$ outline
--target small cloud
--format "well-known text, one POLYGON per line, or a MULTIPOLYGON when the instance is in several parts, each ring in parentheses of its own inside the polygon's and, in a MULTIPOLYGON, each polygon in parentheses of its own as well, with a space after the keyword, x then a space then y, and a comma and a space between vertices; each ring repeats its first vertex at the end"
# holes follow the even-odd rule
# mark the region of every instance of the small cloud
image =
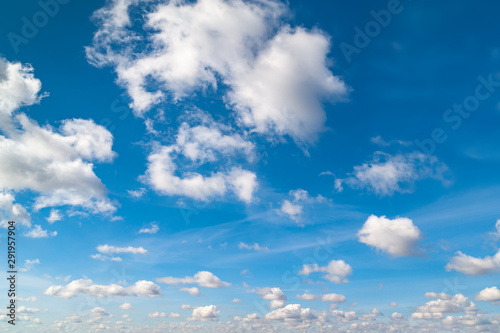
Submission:
POLYGON ((49 216, 46 220, 50 223, 55 223, 53 222, 60 221, 62 218, 62 216, 59 210, 53 209, 52 209, 49 216))
POLYGON ((40 263, 39 259, 35 259, 33 260, 25 260, 25 263, 24 268, 19 268, 19 271, 23 271, 24 272, 28 271, 36 264, 40 264, 40 263))
POLYGON ((121 262, 122 260, 122 258, 118 257, 113 257, 100 254, 95 254, 90 256, 92 257, 91 258, 98 260, 105 261, 110 261, 121 262))
POLYGON ((120 309, 125 310, 132 310, 133 308, 131 304, 126 302, 124 303, 119 306, 120 309))
POLYGON ((33 229, 32 229, 28 232, 24 234, 26 237, 33 238, 44 238, 53 237, 57 235, 57 231, 51 232, 42 229, 40 225, 34 225, 33 229))
POLYGON ((139 234, 153 234, 157 233, 160 229, 158 225, 154 223, 151 223, 149 228, 143 228, 139 230, 139 234))
POLYGON ((128 194, 132 197, 135 198, 139 198, 143 196, 146 192, 146 190, 145 188, 141 188, 137 190, 127 190, 128 194))
POLYGON ((257 243, 250 245, 243 242, 240 242, 238 246, 239 249, 253 250, 258 251, 267 251, 269 250, 268 247, 262 247, 257 243))

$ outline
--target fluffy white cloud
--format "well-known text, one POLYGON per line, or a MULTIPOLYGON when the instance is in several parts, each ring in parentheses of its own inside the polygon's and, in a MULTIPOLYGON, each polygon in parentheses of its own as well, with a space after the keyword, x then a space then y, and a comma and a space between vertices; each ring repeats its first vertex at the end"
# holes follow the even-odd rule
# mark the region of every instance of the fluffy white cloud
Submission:
POLYGON ((346 299, 344 295, 332 293, 330 294, 326 294, 321 297, 321 300, 325 302, 342 303, 346 301, 346 299))
POLYGON ((47 219, 47 220, 49 223, 53 223, 62 219, 62 216, 59 210, 53 209, 52 209, 48 218, 47 219))
POLYGON ((444 318, 444 313, 456 313, 466 311, 476 311, 475 304, 466 297, 461 294, 457 294, 452 297, 447 297, 443 295, 435 295, 440 298, 430 301, 421 306, 417 307, 415 311, 412 315, 412 318, 417 319, 440 319, 444 318))
POLYGON ((271 301, 269 307, 272 308, 279 308, 283 307, 286 303, 287 301, 287 297, 280 288, 271 288, 268 287, 264 288, 258 288, 252 291, 262 296, 262 299, 271 301))
POLYGON ((218 316, 220 312, 215 305, 208 305, 210 306, 195 307, 193 310, 192 316, 186 319, 186 320, 191 321, 218 321, 218 316))
POLYGON ((312 312, 310 308, 302 308, 300 304, 290 304, 285 307, 275 310, 265 315, 264 319, 268 320, 283 321, 287 322, 290 321, 294 322, 299 321, 308 321, 318 318, 312 312))
POLYGON ((38 103, 43 96, 38 95, 41 88, 41 82, 33 76, 33 67, 29 65, 23 65, 20 63, 11 63, 0 57, 0 123, 4 124, 10 120, 8 120, 13 112, 22 106, 32 105, 38 103))
POLYGON ((151 223, 150 227, 146 228, 142 228, 139 230, 139 234, 143 234, 144 233, 149 234, 153 234, 157 233, 160 229, 158 225, 153 223, 151 223))
POLYGON ((148 252, 147 250, 142 247, 134 247, 130 246, 126 247, 119 247, 111 246, 106 244, 104 245, 100 245, 95 248, 101 253, 106 254, 126 253, 141 254, 147 254, 148 252))
POLYGON ((346 178, 336 180, 335 186, 338 191, 344 190, 342 184, 346 184, 352 187, 357 188, 367 189, 381 196, 392 196, 395 192, 404 193, 413 192, 414 183, 418 180, 429 178, 439 180, 446 184, 445 175, 448 169, 446 165, 438 160, 435 156, 430 156, 417 152, 404 154, 392 155, 381 152, 376 152, 372 161, 354 167, 353 173, 346 178))
POLYGON ((200 89, 217 88, 218 82, 230 87, 226 99, 228 106, 236 110, 242 123, 258 132, 292 136, 297 141, 312 141, 324 128, 326 116, 321 104, 323 100, 339 101, 346 93, 348 88, 327 68, 326 57, 329 51, 329 38, 318 30, 310 31, 300 28, 280 27, 280 17, 287 11, 281 2, 270 0, 254 2, 214 0, 200 0, 194 3, 179 1, 151 6, 152 10, 144 16, 146 37, 142 37, 132 29, 129 14, 141 5, 141 1, 116 0, 96 13, 100 29, 94 34, 93 46, 86 49, 89 61, 97 66, 112 65, 116 70, 119 83, 126 88, 132 100, 132 106, 136 114, 142 116, 154 105, 166 100, 170 94, 176 101, 200 89), (150 52, 135 52, 135 46, 140 43, 149 45, 150 52))
POLYGON ((63 120, 60 127, 56 129, 48 125, 42 127, 22 113, 15 113, 19 107, 36 103, 41 99, 39 93, 41 86, 40 81, 33 77, 32 68, 18 63, 10 63, 0 59, 0 125, 0 161, 0 189, 11 191, 30 190, 38 195, 34 204, 35 209, 65 205, 79 206, 94 213, 112 213, 117 209, 106 196, 106 189, 94 172, 92 162, 110 162, 116 155, 112 150, 113 136, 108 130, 90 120, 76 119, 63 120))
POLYGON ((421 238, 422 234, 418 227, 414 225, 411 219, 401 217, 390 220, 384 216, 378 217, 372 214, 367 220, 363 226, 358 232, 358 239, 360 242, 368 245, 397 257, 415 255, 419 254, 418 246, 418 242, 421 238))
POLYGON ((233 303, 237 303, 237 304, 241 303, 241 300, 236 298, 230 301, 233 303))
POLYGON ((168 277, 158 278, 155 280, 159 283, 162 283, 171 285, 188 284, 197 284, 202 287, 213 288, 229 287, 231 284, 220 280, 219 278, 212 273, 207 271, 201 271, 196 273, 193 277, 189 277, 189 276, 182 278, 168 277))
POLYGON ((89 279, 79 279, 71 282, 65 286, 50 286, 43 294, 65 298, 72 298, 80 294, 84 294, 97 297, 120 296, 142 296, 153 297, 161 295, 160 287, 150 281, 146 281, 144 280, 138 281, 133 285, 126 287, 117 284, 103 285, 96 285, 89 279))
POLYGON ((9 192, 0 190, 0 226, 4 227, 4 228, 8 227, 7 221, 15 221, 16 224, 23 225, 29 227, 31 226, 31 216, 23 206, 17 203, 14 203, 15 199, 14 195, 9 192))
POLYGON ((201 293, 198 288, 194 287, 190 287, 192 288, 181 288, 178 290, 189 293, 192 296, 197 296, 201 295, 201 293))
POLYGON ((331 282, 339 284, 348 282, 347 276, 352 274, 352 270, 351 266, 342 260, 331 260, 328 265, 322 267, 317 264, 309 264, 303 265, 302 269, 299 272, 299 274, 304 275, 310 275, 311 273, 318 272, 326 273, 323 278, 331 282))
POLYGON ((486 288, 477 293, 477 294, 475 298, 476 301, 483 301, 495 303, 500 301, 500 290, 495 286, 493 287, 486 288))
POLYGON ((464 274, 471 275, 481 275, 490 274, 496 272, 500 270, 500 250, 493 256, 487 256, 483 258, 478 258, 470 256, 458 251, 456 256, 452 257, 449 263, 445 267, 447 271, 455 270, 464 274))
POLYGON ((125 310, 132 310, 133 308, 131 304, 127 302, 124 303, 119 306, 120 309, 125 310))
POLYGON ((325 63, 329 48, 329 40, 324 34, 318 31, 311 32, 301 28, 292 29, 286 26, 275 36, 271 39, 258 55, 250 69, 236 76, 232 83, 233 89, 229 95, 229 100, 240 115, 243 123, 262 133, 275 133, 279 135, 290 135, 297 141, 303 141, 307 142, 316 140, 317 134, 323 131, 326 115, 320 102, 327 98, 340 101, 347 92, 347 88, 339 78, 332 75, 325 63))
POLYGON ((24 234, 26 237, 33 238, 44 238, 53 237, 57 235, 57 231, 50 232, 46 230, 43 230, 40 225, 34 225, 32 229, 24 234))
POLYGON ((250 245, 243 242, 240 242, 238 246, 239 249, 253 250, 258 251, 266 251, 270 250, 266 247, 263 247, 256 243, 250 245))
POLYGON ((213 162, 219 159, 240 154, 248 160, 252 160, 254 155, 254 145, 243 139, 240 135, 232 133, 231 129, 215 122, 206 114, 198 114, 191 117, 202 124, 192 127, 186 123, 182 124, 177 135, 175 144, 168 146, 157 146, 148 158, 148 166, 145 175, 140 178, 151 186, 154 190, 161 194, 171 196, 183 196, 197 200, 206 201, 223 197, 228 191, 232 191, 240 200, 246 203, 250 203, 258 186, 256 177, 254 173, 236 166, 204 176, 199 173, 187 170, 192 167, 196 168, 207 162, 213 162), (180 157, 187 159, 192 165, 183 165, 183 173, 177 174, 178 165, 177 164, 180 157))

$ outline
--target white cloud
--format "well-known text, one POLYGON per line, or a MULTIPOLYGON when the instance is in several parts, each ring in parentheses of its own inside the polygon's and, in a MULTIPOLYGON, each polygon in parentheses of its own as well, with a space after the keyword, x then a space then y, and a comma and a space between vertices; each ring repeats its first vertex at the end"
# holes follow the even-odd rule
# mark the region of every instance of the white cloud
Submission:
POLYGON ((99 307, 94 307, 96 308, 93 308, 89 311, 91 312, 93 316, 98 317, 102 317, 111 315, 103 308, 99 307))
POLYGON ((180 314, 171 312, 170 314, 165 314, 167 313, 161 312, 162 313, 155 311, 157 312, 151 313, 149 313, 148 316, 150 318, 180 318, 180 314))
POLYGON ((201 293, 198 288, 194 287, 190 287, 192 288, 180 288, 179 290, 187 293, 192 296, 197 296, 201 295, 201 293))
POLYGON ((41 84, 40 80, 36 79, 33 74, 33 67, 30 65, 23 65, 20 63, 11 63, 0 57, 0 123, 5 124, 13 113, 16 110, 23 106, 32 105, 38 103, 42 97, 38 94, 41 88, 41 84))
POLYGON ((146 193, 146 189, 145 188, 141 188, 137 190, 127 190, 127 193, 131 196, 135 198, 139 198, 141 197, 146 193))
POLYGON ((354 311, 346 311, 346 312, 339 310, 332 310, 332 314, 336 319, 341 321, 344 322, 350 322, 358 319, 358 317, 354 311))
POLYGON ((51 232, 46 231, 48 230, 43 230, 40 225, 34 225, 32 229, 24 234, 26 237, 33 238, 44 238, 53 237, 57 235, 57 231, 51 232))
POLYGON ((269 305, 270 308, 279 308, 283 307, 286 303, 287 301, 287 297, 280 288, 271 288, 268 287, 264 288, 258 288, 252 291, 262 296, 262 299, 271 301, 269 305))
POLYGON ((328 265, 322 267, 317 264, 309 264, 303 265, 302 269, 299 272, 299 274, 307 276, 315 272, 319 272, 326 273, 323 278, 331 282, 339 284, 348 282, 347 276, 352 274, 352 269, 350 265, 346 263, 342 260, 331 260, 328 265))
POLYGON ((330 294, 326 294, 321 297, 321 300, 325 302, 342 303, 346 301, 346 299, 344 295, 332 293, 330 294))
POLYGON ((132 310, 133 308, 131 304, 127 302, 124 303, 119 306, 120 309, 125 310, 132 310))
POLYGON ((133 285, 126 287, 117 284, 103 285, 96 285, 89 279, 79 279, 71 282, 65 286, 50 286, 43 294, 65 298, 72 298, 80 294, 85 294, 91 296, 102 297, 102 298, 110 296, 142 296, 153 297, 161 295, 160 287, 150 281, 146 281, 144 280, 138 281, 133 285))
POLYGON ((475 300, 478 301, 482 301, 495 303, 500 301, 500 290, 495 286, 492 287, 483 289, 478 293, 476 295, 475 300))
POLYGON ((256 313, 255 313, 251 314, 248 314, 243 317, 236 316, 232 319, 236 322, 253 323, 257 322, 260 318, 256 313))
POLYGON ((114 1, 96 13, 99 29, 94 36, 93 46, 86 48, 88 60, 96 66, 113 65, 117 73, 119 84, 126 88, 132 99, 132 107, 137 115, 144 116, 147 110, 171 97, 178 100, 198 90, 215 89, 220 82, 230 88, 225 100, 228 106, 236 110, 242 124, 258 132, 269 134, 290 135, 297 141, 313 141, 324 128, 326 116, 321 104, 324 99, 335 101, 343 98, 347 91, 346 86, 327 69, 326 60, 330 45, 328 37, 318 30, 310 31, 300 28, 280 27, 280 17, 288 11, 280 2, 269 0, 254 2, 211 0, 200 0, 193 3, 181 1, 160 4, 144 16, 145 20, 146 38, 142 37, 131 29, 130 11, 135 11, 141 5, 141 1, 134 2, 114 1), (149 52, 136 53, 133 48, 140 43, 148 45, 149 52))
POLYGON ((5 228, 9 227, 7 223, 9 221, 15 221, 16 224, 23 225, 29 227, 31 226, 31 216, 23 206, 17 203, 14 203, 15 199, 13 194, 9 192, 0 190, 0 225, 5 228))
POLYGON ((97 254, 93 254, 95 255, 91 255, 90 257, 96 260, 106 261, 110 260, 109 261, 121 262, 122 260, 123 259, 119 257, 105 256, 107 255, 97 254))
POLYGON ((275 310, 265 315, 264 319, 268 320, 283 321, 287 322, 288 321, 296 322, 299 321, 309 321, 317 318, 312 312, 310 308, 302 308, 300 304, 290 304, 285 307, 275 310))
POLYGON ((318 296, 316 295, 305 293, 301 295, 296 295, 297 298, 304 300, 310 301, 314 300, 318 298, 318 296))
POLYGON ((193 310, 192 316, 186 319, 188 321, 218 321, 218 316, 220 312, 215 305, 208 305, 210 306, 195 307, 193 310))
POLYGON ((23 268, 20 268, 17 270, 25 272, 30 270, 35 264, 40 264, 40 263, 39 259, 29 260, 25 260, 25 264, 23 268))
POLYGON ((62 216, 59 210, 53 209, 52 209, 48 218, 47 219, 47 220, 49 223, 53 223, 62 219, 62 216))
POLYGON ((299 142, 309 142, 317 140, 317 135, 325 129, 326 114, 321 105, 322 100, 329 98, 333 100, 342 100, 348 91, 345 84, 331 73, 326 66, 325 61, 330 47, 328 38, 320 31, 311 32, 301 28, 292 29, 286 26, 275 36, 271 39, 258 55, 250 68, 236 76, 232 84, 233 89, 229 95, 229 101, 239 114, 244 124, 261 133, 272 133, 280 135, 289 135, 299 142))
POLYGON ((152 222, 149 228, 142 228, 139 230, 139 234, 143 234, 144 233, 149 234, 153 234, 157 233, 160 229, 158 225, 152 222))
POLYGON ((197 284, 202 287, 213 288, 229 287, 231 284, 220 280, 219 278, 212 273, 207 271, 201 271, 196 273, 192 278, 188 276, 184 278, 166 277, 156 279, 157 282, 171 285, 188 284, 197 284))
POLYGON ((457 294, 452 297, 443 297, 443 295, 436 295, 440 297, 440 298, 428 302, 421 306, 417 307, 415 311, 412 315, 412 318, 417 319, 440 319, 444 318, 444 313, 456 313, 466 311, 475 311, 476 309, 474 303, 468 300, 469 299, 461 294, 457 294))
POLYGON ((252 160, 254 156, 254 145, 244 139, 239 135, 233 133, 229 127, 216 123, 207 115, 199 112, 190 117, 202 124, 192 127, 186 123, 182 124, 177 135, 175 144, 168 146, 157 146, 148 157, 148 165, 146 173, 140 179, 150 185, 158 193, 169 196, 182 196, 203 201, 223 198, 228 191, 233 192, 239 200, 248 203, 252 202, 254 194, 258 186, 256 174, 237 166, 232 166, 206 176, 190 170, 208 162, 214 162, 226 157, 241 154, 248 160, 252 160), (182 165, 183 173, 177 175, 179 156, 191 163, 182 165))
POLYGON ((241 303, 241 300, 236 298, 230 301, 233 303, 237 303, 237 304, 241 303))
POLYGON ((104 245, 100 245, 95 248, 101 253, 106 254, 126 253, 141 254, 147 254, 148 252, 147 250, 142 247, 134 247, 130 246, 126 247, 119 247, 111 246, 106 244, 104 245))
POLYGON ((446 165, 438 160, 435 156, 430 156, 417 152, 405 154, 392 155, 381 152, 376 152, 372 161, 354 167, 353 173, 346 178, 336 180, 335 186, 338 191, 342 191, 342 184, 346 184, 354 188, 368 189, 378 195, 383 196, 392 196, 395 192, 404 193, 413 192, 414 183, 418 180, 430 178, 442 181, 444 183, 448 182, 445 178, 445 174, 448 169, 446 165))
POLYGON ((279 215, 287 216, 299 224, 303 225, 302 221, 304 212, 304 205, 306 204, 311 205, 315 203, 320 203, 327 202, 327 199, 320 195, 315 197, 311 197, 308 192, 302 189, 289 191, 289 195, 294 199, 292 201, 288 200, 283 200, 279 209, 276 210, 279 215))
POLYGON ((493 256, 487 256, 483 258, 478 258, 470 256, 458 251, 456 256, 452 257, 450 261, 445 268, 448 271, 454 270, 462 273, 468 275, 482 275, 489 274, 500 271, 500 250, 493 256))
POLYGON ((243 242, 240 242, 238 246, 239 249, 253 250, 258 251, 266 251, 270 250, 266 247, 263 247, 256 243, 250 245, 243 242))
POLYGON ((444 293, 427 292, 424 296, 426 298, 433 298, 443 300, 451 300, 452 298, 452 296, 448 294, 444 293))
POLYGON ((378 217, 372 214, 367 220, 363 226, 358 232, 358 240, 363 243, 373 247, 380 251, 384 251, 396 257, 403 256, 419 255, 418 242, 422 237, 422 233, 413 223, 411 219, 401 217, 390 220, 384 216, 378 217))
POLYGON ((288 216, 292 219, 296 221, 298 221, 303 212, 303 207, 300 205, 292 203, 288 200, 284 200, 282 203, 280 208, 278 212, 288 216))
POLYGON ((0 58, 0 115, 1 119, 0 124, 0 159, 0 189, 10 191, 30 190, 38 195, 34 201, 34 208, 38 210, 47 207, 68 205, 81 207, 94 213, 112 213, 117 209, 107 197, 106 189, 94 172, 93 161, 102 162, 109 162, 117 155, 112 151, 113 135, 102 126, 95 124, 92 120, 74 119, 62 120, 60 127, 56 129, 48 125, 42 127, 22 113, 15 113, 19 107, 36 103, 40 100, 39 92, 41 87, 40 81, 33 77, 32 68, 18 63, 10 63, 0 58))

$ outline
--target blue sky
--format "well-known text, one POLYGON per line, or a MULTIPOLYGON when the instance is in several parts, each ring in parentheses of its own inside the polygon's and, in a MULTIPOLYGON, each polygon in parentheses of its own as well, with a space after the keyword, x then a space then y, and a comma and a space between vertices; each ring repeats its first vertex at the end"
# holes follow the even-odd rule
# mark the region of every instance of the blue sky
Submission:
MULTIPOLYGON (((500 154, 500 49, 495 1, 479 6, 471 1, 307 1, 241 0, 149 1, 142 0, 84 1, 41 0, 5 4, 0 16, 0 218, 3 228, 8 220, 17 220, 19 281, 18 322, 14 329, 3 312, 1 326, 8 331, 67 332, 256 331, 336 332, 341 331, 497 331, 500 295, 495 278, 500 270, 500 207, 498 203, 500 154)), ((6 295, 6 282, 0 289, 6 295)))

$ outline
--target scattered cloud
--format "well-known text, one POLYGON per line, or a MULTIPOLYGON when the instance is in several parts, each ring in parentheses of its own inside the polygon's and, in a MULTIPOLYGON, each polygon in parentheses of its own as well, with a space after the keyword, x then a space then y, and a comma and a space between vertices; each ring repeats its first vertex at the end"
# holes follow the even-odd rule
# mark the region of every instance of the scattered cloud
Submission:
POLYGON ((326 273, 323 278, 331 282, 339 284, 348 282, 347 276, 352 274, 352 270, 351 266, 342 260, 331 260, 328 265, 322 267, 317 264, 305 264, 299 272, 299 274, 308 276, 312 273, 319 272, 326 273))
POLYGON ((231 285, 231 284, 220 280, 219 278, 212 273, 207 271, 199 271, 192 277, 187 276, 183 278, 168 277, 158 278, 155 280, 159 283, 162 283, 171 285, 188 284, 197 284, 202 287, 211 288, 216 288, 227 287, 231 285))
POLYGON ((250 245, 243 242, 240 242, 238 246, 239 249, 253 250, 258 251, 267 251, 269 250, 268 247, 262 247, 257 243, 250 245))
POLYGON ((122 260, 122 258, 118 257, 108 256, 100 254, 93 254, 95 255, 91 255, 90 257, 96 260, 106 261, 110 261, 121 262, 122 260))
POLYGON ((447 166, 435 157, 416 152, 403 154, 393 155, 381 152, 376 152, 372 161, 354 167, 354 171, 346 178, 342 179, 336 179, 335 188, 339 191, 343 191, 343 183, 354 188, 366 189, 380 196, 391 196, 395 193, 409 193, 413 192, 415 182, 423 179, 434 179, 440 181, 447 185, 450 181, 445 178, 448 171, 447 166))
POLYGON ((57 235, 57 231, 50 232, 46 230, 43 230, 40 225, 34 225, 32 229, 24 234, 26 237, 33 238, 44 238, 53 237, 57 235))
POLYGON ((143 228, 139 230, 139 234, 156 234, 160 229, 158 225, 154 223, 151 223, 150 227, 143 228))
POLYGON ((270 308, 279 308, 283 307, 286 303, 287 301, 287 297, 280 288, 271 288, 267 287, 265 288, 258 288, 252 291, 262 296, 262 299, 271 301, 269 305, 270 308))
POLYGON ((140 296, 153 297, 161 295, 160 287, 150 281, 141 280, 130 286, 124 287, 118 284, 102 285, 96 285, 89 279, 79 279, 71 282, 65 286, 50 286, 43 294, 64 298, 72 298, 81 294, 104 298, 110 296, 140 296))
POLYGON ((20 268, 18 268, 19 271, 26 272, 30 270, 35 264, 40 264, 40 263, 39 259, 35 259, 33 260, 25 260, 25 262, 24 267, 20 268))
POLYGON ((134 247, 130 246, 126 247, 119 247, 111 246, 106 244, 104 245, 100 245, 96 248, 100 253, 107 254, 129 253, 136 254, 147 254, 148 252, 147 250, 142 247, 134 247))

